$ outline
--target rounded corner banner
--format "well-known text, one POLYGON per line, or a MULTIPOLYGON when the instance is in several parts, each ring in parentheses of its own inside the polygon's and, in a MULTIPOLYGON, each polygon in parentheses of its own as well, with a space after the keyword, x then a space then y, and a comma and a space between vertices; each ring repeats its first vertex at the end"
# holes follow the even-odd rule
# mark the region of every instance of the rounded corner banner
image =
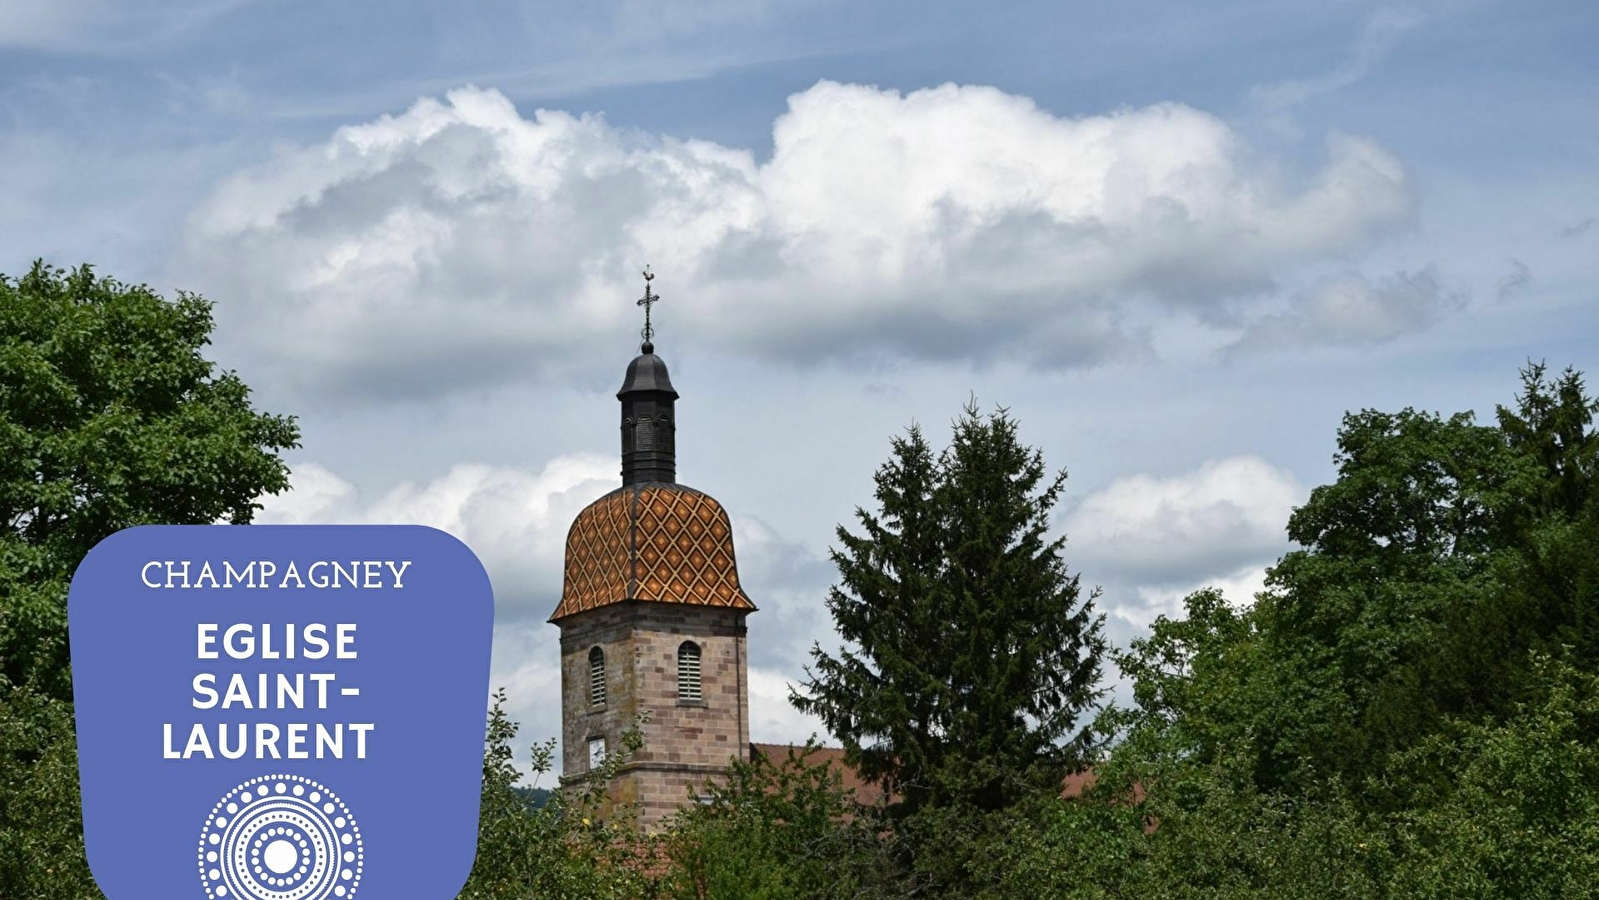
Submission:
POLYGON ((423 526, 215 526, 142 526, 112 534, 85 557, 70 584, 69 621, 86 850, 91 871, 108 900, 148 898, 219 900, 345 900, 355 897, 442 900, 455 897, 470 872, 476 848, 493 612, 490 582, 477 557, 454 536, 423 526))

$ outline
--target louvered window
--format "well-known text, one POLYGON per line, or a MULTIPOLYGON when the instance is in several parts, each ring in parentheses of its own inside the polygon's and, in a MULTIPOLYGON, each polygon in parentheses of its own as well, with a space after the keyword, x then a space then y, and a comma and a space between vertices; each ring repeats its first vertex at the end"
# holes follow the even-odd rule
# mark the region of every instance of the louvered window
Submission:
POLYGON ((649 451, 654 449, 654 429, 650 416, 640 416, 636 428, 635 451, 649 451))
POLYGON ((702 700, 701 663, 701 651, 699 646, 692 642, 685 642, 678 648, 678 683, 679 701, 698 702, 702 700))
POLYGON ((589 654, 589 674, 590 700, 591 706, 596 707, 604 705, 606 700, 605 658, 601 648, 595 646, 589 654))

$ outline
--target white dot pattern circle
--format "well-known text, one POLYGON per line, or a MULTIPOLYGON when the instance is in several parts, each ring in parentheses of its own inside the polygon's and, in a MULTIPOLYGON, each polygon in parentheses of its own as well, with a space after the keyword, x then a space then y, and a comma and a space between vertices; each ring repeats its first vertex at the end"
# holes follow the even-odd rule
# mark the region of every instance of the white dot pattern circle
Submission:
POLYGON ((359 886, 364 864, 363 841, 354 815, 330 788, 307 777, 292 775, 266 775, 243 782, 218 801, 207 817, 199 839, 199 875, 210 900, 321 900, 352 897, 359 886))

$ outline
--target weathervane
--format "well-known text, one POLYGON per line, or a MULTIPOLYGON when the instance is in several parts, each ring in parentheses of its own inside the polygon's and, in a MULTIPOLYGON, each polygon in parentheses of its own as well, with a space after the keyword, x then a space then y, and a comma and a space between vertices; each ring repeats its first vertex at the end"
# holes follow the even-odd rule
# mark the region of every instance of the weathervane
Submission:
POLYGON ((647 353, 653 352, 652 336, 653 332, 650 315, 652 305, 662 298, 658 295, 652 293, 650 282, 654 279, 647 265, 642 274, 645 280, 645 295, 635 303, 640 306, 644 307, 646 315, 645 324, 641 333, 643 341, 641 348, 642 352, 647 353))

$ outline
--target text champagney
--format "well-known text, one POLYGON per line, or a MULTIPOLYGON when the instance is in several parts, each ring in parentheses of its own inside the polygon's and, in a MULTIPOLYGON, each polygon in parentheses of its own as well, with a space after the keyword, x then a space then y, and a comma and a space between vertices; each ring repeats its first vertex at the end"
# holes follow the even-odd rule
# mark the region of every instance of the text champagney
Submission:
POLYGON ((308 563, 290 561, 281 564, 273 560, 223 561, 199 560, 150 560, 140 567, 140 578, 146 588, 187 590, 202 589, 356 589, 360 590, 403 589, 406 570, 412 565, 410 560, 358 560, 319 560, 308 563))

